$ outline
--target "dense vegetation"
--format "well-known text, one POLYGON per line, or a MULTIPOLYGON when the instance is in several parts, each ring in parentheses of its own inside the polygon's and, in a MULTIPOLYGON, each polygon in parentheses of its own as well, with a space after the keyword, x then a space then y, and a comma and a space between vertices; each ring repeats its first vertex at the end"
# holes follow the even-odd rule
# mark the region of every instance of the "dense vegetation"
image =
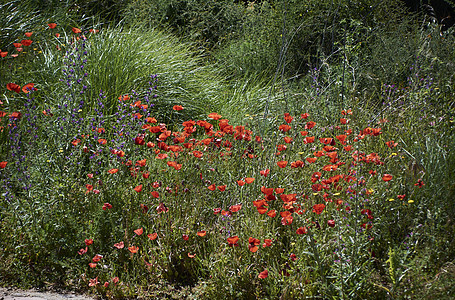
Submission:
POLYGON ((184 0, 72 0, 27 0, 0 4, 0 185, 0 285, 71 288, 106 298, 299 299, 303 298, 382 299, 390 298, 449 299, 455 292, 455 223, 454 41, 453 28, 441 33, 440 26, 425 15, 412 14, 398 0, 318 1, 281 0, 256 2, 184 0))

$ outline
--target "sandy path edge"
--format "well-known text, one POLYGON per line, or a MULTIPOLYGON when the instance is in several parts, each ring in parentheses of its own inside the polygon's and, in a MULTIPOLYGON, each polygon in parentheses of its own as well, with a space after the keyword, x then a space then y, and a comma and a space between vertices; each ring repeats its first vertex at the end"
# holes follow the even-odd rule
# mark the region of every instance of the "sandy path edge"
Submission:
POLYGON ((61 292, 63 293, 45 291, 31 290, 22 290, 14 288, 8 288, 0 287, 0 300, 64 300, 68 299, 75 300, 91 300, 96 299, 84 295, 80 295, 70 292, 61 292))

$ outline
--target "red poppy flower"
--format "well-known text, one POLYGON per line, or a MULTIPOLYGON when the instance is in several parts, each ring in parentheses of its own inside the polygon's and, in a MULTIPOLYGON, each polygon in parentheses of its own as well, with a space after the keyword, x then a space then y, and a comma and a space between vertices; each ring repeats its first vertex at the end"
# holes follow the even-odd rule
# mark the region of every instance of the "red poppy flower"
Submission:
POLYGON ((250 183, 254 182, 255 178, 254 178, 249 177, 245 178, 245 182, 248 184, 252 184, 250 183))
POLYGON ((163 212, 165 213, 169 211, 169 210, 164 203, 160 203, 157 208, 157 213, 159 214, 163 212))
POLYGON ((268 204, 267 204, 265 199, 263 199, 259 200, 253 201, 253 205, 257 208, 259 208, 265 205, 268 206, 268 204))
POLYGON ((227 238, 228 245, 231 247, 237 247, 238 245, 239 238, 238 236, 235 236, 227 238))
POLYGON ((203 237, 206 235, 206 231, 204 230, 202 231, 198 231, 197 234, 198 236, 203 237))
POLYGON ((271 169, 265 169, 267 170, 262 170, 260 171, 260 175, 265 176, 263 177, 267 177, 268 174, 269 176, 270 170, 271 169))
POLYGON ((310 158, 306 158, 306 161, 309 163, 313 163, 318 159, 315 157, 308 157, 310 158))
POLYGON ((266 213, 268 209, 266 207, 260 206, 261 207, 257 207, 257 210, 259 214, 264 214, 266 213))
POLYGON ((153 240, 157 239, 158 236, 157 233, 151 233, 153 234, 149 234, 147 235, 149 239, 153 241, 153 240))
POLYGON ((128 247, 128 250, 132 253, 137 253, 139 249, 139 247, 135 246, 132 246, 128 247))
POLYGON ((73 27, 72 29, 73 33, 77 34, 82 32, 79 28, 73 27))
POLYGON ((173 110, 178 111, 184 110, 182 109, 184 108, 180 105, 174 105, 173 108, 173 110))
POLYGON ((222 192, 225 191, 226 187, 226 185, 224 185, 216 187, 222 192))
POLYGON ((417 186, 420 188, 425 185, 423 181, 421 180, 423 179, 418 179, 417 183, 414 185, 417 186))
POLYGON ((306 129, 311 129, 317 124, 313 121, 310 121, 306 123, 305 128, 306 129))
POLYGON ((337 165, 327 165, 323 167, 323 170, 326 171, 333 171, 337 169, 338 168, 337 165))
POLYGON ((7 89, 11 91, 13 91, 17 93, 20 93, 21 89, 22 88, 18 85, 14 83, 8 83, 7 85, 7 89))
POLYGON ((56 28, 57 24, 55 23, 48 23, 50 24, 46 24, 48 25, 50 29, 52 29, 56 28))
POLYGON ((93 279, 90 279, 89 282, 89 287, 91 287, 95 286, 99 284, 98 278, 97 277, 93 279))
POLYGON ((3 58, 7 56, 8 52, 4 51, 6 52, 0 52, 0 56, 3 58))
POLYGON ((346 142, 347 135, 339 135, 335 137, 340 141, 340 142, 343 146, 344 144, 345 146, 346 142))
POLYGON ((144 159, 143 160, 139 160, 136 162, 136 166, 143 167, 146 165, 146 161, 148 160, 144 159))
POLYGON ((198 151, 196 150, 191 153, 197 158, 201 158, 203 155, 204 154, 200 151, 198 151))
POLYGON ((184 241, 188 241, 189 240, 189 236, 185 234, 182 234, 182 237, 184 241))
POLYGON ((371 135, 373 136, 377 136, 381 134, 382 134, 381 129, 382 128, 373 128, 372 131, 371 135))
POLYGON ((267 278, 268 276, 268 271, 266 268, 265 270, 259 273, 258 278, 263 279, 267 278))
POLYGON ((406 196, 406 194, 401 194, 403 195, 397 195, 397 198, 401 200, 403 200, 406 196))
POLYGON ((115 245, 113 246, 116 247, 118 249, 123 249, 124 247, 124 242, 122 241, 118 243, 113 244, 115 245))
POLYGON ((287 211, 280 212, 281 218, 282 216, 281 224, 284 225, 290 225, 293 221, 292 213, 291 212, 286 210, 287 211))
POLYGON ((303 113, 305 114, 301 114, 301 119, 306 119, 310 116, 309 115, 308 113, 303 113))
POLYGON ((92 258, 92 262, 99 262, 103 257, 102 255, 98 254, 97 254, 92 258))
POLYGON ((335 142, 333 138, 321 138, 319 139, 321 143, 328 145, 335 145, 335 142))
POLYGON ((21 44, 24 46, 29 46, 31 45, 33 41, 31 40, 27 40, 23 39, 25 40, 21 40, 21 44))
POLYGON ((290 144, 288 143, 292 143, 293 139, 290 137, 286 137, 288 136, 284 137, 284 142, 290 144))
POLYGON ((395 143, 392 139, 391 141, 386 142, 386 144, 389 148, 393 148, 397 146, 398 144, 399 143, 395 143))
POLYGON ((113 206, 112 205, 108 203, 104 203, 102 208, 103 210, 112 209, 113 206))
POLYGON ((15 119, 20 119, 22 115, 21 112, 14 112, 10 114, 9 117, 15 119))
POLYGON ((134 234, 135 233, 139 236, 143 234, 143 229, 141 226, 141 228, 134 230, 134 234))
POLYGON ((13 43, 13 45, 15 48, 19 48, 23 46, 22 45, 21 43, 13 43))
POLYGON ((283 124, 279 126, 279 130, 283 132, 288 132, 292 127, 286 124, 283 124))
POLYGON ((310 137, 306 136, 308 137, 305 137, 303 141, 304 141, 304 145, 305 144, 313 143, 315 141, 315 137, 314 136, 310 137))
POLYGON ((161 153, 159 154, 154 158, 159 159, 163 159, 168 158, 168 155, 165 153, 161 153))
POLYGON ((182 165, 177 163, 178 162, 172 161, 168 161, 167 164, 168 166, 172 167, 176 170, 178 171, 179 170, 182 168, 182 165))
POLYGON ((159 193, 156 191, 152 191, 151 193, 152 197, 157 198, 159 198, 159 193))
POLYGON ((304 166, 304 162, 300 160, 298 160, 296 161, 291 163, 291 168, 297 168, 302 167, 304 166))
POLYGON ((208 186, 208 189, 212 191, 214 191, 216 189, 216 185, 215 184, 211 184, 213 185, 208 186))
POLYGON ((5 168, 8 162, 6 161, 2 161, 4 162, 0 162, 0 167, 1 169, 5 168))
POLYGON ((300 235, 308 233, 307 232, 307 228, 305 227, 301 227, 297 229, 296 232, 296 233, 300 235))
POLYGON ((333 220, 328 220, 328 226, 331 227, 335 227, 335 221, 333 220))
POLYGON ((280 194, 284 192, 284 188, 275 188, 275 192, 276 194, 280 194))
POLYGON ((325 207, 325 204, 317 204, 313 205, 313 212, 319 215, 320 214, 322 213, 325 207))
POLYGON ((93 185, 89 184, 86 184, 87 192, 85 193, 87 193, 93 190, 93 185))
POLYGON ((271 246, 273 241, 270 239, 264 239, 263 248, 271 246))
POLYGON ((84 241, 87 246, 91 245, 92 243, 93 245, 93 239, 85 239, 85 241, 84 241))
POLYGON ((293 118, 289 113, 285 113, 284 116, 284 118, 287 123, 291 123, 293 119, 293 118))
POLYGON ((211 113, 207 116, 212 119, 217 120, 221 119, 222 116, 216 113, 211 113))
POLYGON ((288 162, 289 161, 278 161, 277 164, 280 168, 285 168, 287 166, 288 162))
POLYGON ((348 120, 344 118, 340 118, 340 123, 343 125, 345 125, 349 123, 349 120, 348 120))
POLYGON ((276 210, 271 210, 267 212, 267 215, 272 218, 276 216, 276 210))
POLYGON ((109 170, 108 169, 108 173, 113 174, 117 173, 119 170, 119 169, 114 168, 109 170))
POLYGON ((296 201, 297 200, 296 197, 297 194, 281 194, 280 197, 283 202, 288 203, 292 203, 296 201))
POLYGON ((128 95, 120 95, 118 98, 118 100, 123 101, 125 101, 130 100, 130 96, 128 95))
POLYGON ((79 256, 80 255, 84 255, 83 254, 87 253, 88 249, 87 246, 84 250, 83 248, 78 251, 79 256))
POLYGON ((240 186, 244 186, 245 184, 246 183, 242 180, 237 180, 237 184, 240 186))
POLYGON ((387 182, 391 180, 393 177, 392 175, 388 174, 384 174, 382 178, 383 180, 383 181, 387 182))
POLYGON ((238 211, 241 210, 242 206, 242 204, 235 204, 237 205, 232 205, 229 210, 233 213, 238 211))
POLYGON ((260 240, 252 237, 249 237, 249 250, 254 253, 259 249, 258 246, 259 244, 260 246, 260 240))
POLYGON ((135 187, 134 190, 139 193, 140 192, 142 191, 143 185, 142 184, 140 185, 135 187))
POLYGON ((153 188, 157 188, 161 187, 162 183, 160 182, 154 181, 156 182, 153 182, 152 186, 153 188))

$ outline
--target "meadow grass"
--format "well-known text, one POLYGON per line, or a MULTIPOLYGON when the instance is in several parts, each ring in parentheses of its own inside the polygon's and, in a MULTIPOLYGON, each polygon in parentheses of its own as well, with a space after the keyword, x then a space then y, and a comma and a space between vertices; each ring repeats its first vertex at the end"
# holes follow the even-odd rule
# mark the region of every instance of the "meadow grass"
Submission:
MULTIPOLYGON (((208 64, 188 45, 155 29, 128 29, 87 23, 80 28, 68 21, 51 28, 49 19, 10 26, 17 37, 3 40, 2 51, 9 51, 0 61, 2 77, 0 180, 2 187, 1 211, 0 270, 2 284, 42 287, 49 283, 94 294, 106 298, 172 298, 272 299, 329 298, 355 299, 449 297, 454 285, 453 242, 454 157, 453 102, 451 81, 437 77, 437 63, 428 63, 431 50, 409 67, 410 78, 403 88, 386 83, 377 91, 363 94, 356 82, 363 64, 333 64, 328 60, 319 68, 314 68, 299 82, 268 80, 261 77, 225 78, 219 66, 208 64), (19 52, 12 43, 29 38, 34 41, 19 52), (29 26, 35 28, 30 37, 23 37, 29 26)), ((420 52, 435 46, 424 36, 420 52)), ((450 41, 436 40, 444 50, 450 41)))

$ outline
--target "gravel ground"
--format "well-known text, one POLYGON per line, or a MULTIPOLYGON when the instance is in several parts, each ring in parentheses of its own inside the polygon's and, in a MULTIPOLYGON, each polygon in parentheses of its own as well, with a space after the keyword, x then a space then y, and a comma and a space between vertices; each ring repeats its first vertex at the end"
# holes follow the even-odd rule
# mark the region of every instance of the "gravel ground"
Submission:
POLYGON ((74 294, 75 293, 63 293, 49 292, 45 292, 34 290, 21 290, 10 288, 0 288, 0 300, 65 300, 69 299, 74 300, 92 300, 95 298, 90 298, 86 296, 74 294))

